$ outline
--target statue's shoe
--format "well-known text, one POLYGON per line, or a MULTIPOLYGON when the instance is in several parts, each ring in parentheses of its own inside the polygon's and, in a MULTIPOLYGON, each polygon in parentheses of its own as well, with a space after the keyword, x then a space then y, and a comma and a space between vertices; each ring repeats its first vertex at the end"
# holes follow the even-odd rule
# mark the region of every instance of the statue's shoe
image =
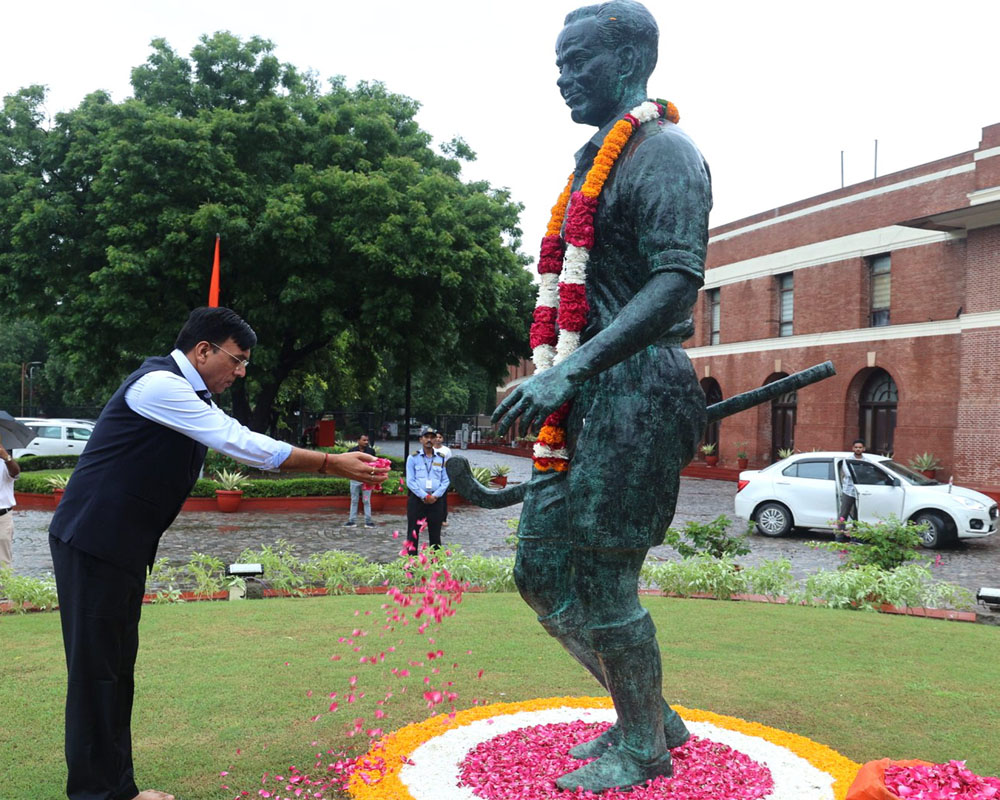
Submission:
POLYGON ((622 748, 615 747, 608 749, 596 760, 558 778, 555 783, 559 788, 571 791, 581 788, 586 791, 598 793, 615 788, 623 790, 639 785, 662 775, 668 777, 673 774, 671 757, 669 752, 649 762, 642 762, 633 758, 622 748))
MULTIPOLYGON (((602 734, 594 739, 575 746, 569 750, 569 755, 580 760, 584 760, 601 756, 607 748, 614 746, 621 741, 621 732, 619 724, 616 722, 602 734)), ((667 750, 671 750, 681 746, 687 742, 691 735, 684 724, 683 720, 674 712, 671 719, 663 725, 667 750)))

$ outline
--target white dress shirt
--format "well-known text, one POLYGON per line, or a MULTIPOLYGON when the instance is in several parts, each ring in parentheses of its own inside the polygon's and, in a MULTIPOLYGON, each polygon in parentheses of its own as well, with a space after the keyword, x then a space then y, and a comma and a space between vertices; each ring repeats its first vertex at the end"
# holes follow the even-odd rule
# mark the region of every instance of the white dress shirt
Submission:
POLYGON ((10 476, 7 463, 0 461, 0 509, 15 507, 14 488, 14 482, 16 478, 10 476))
POLYGON ((243 463, 266 470, 276 470, 291 452, 291 445, 250 430, 218 408, 214 403, 208 404, 197 394, 208 389, 195 368, 181 351, 175 349, 170 354, 181 370, 183 376, 164 370, 147 373, 134 382, 126 391, 125 400, 130 409, 141 416, 185 435, 206 446, 230 456, 243 463))

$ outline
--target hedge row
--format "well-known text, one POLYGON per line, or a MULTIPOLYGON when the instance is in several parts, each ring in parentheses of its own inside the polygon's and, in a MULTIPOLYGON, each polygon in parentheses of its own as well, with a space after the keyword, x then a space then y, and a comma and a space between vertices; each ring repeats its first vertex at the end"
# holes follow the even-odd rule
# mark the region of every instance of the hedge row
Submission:
MULTIPOLYGON (((244 497, 293 497, 316 496, 337 496, 349 494, 349 480, 337 477, 317 477, 315 478, 257 479, 249 481, 243 487, 244 497)), ((22 473, 16 484, 17 492, 52 494, 53 488, 47 481, 47 475, 22 473)), ((199 479, 191 493, 191 497, 214 497, 215 491, 221 487, 216 481, 208 479, 199 479)), ((395 487, 399 485, 400 474, 391 474, 385 485, 395 487)))
POLYGON ((80 455, 57 455, 53 456, 39 455, 26 455, 17 460, 22 472, 27 472, 43 470, 62 469, 70 469, 75 468, 80 455))
MULTIPOLYGON (((17 460, 22 472, 34 472, 45 469, 74 469, 81 456, 66 455, 62 456, 25 456, 17 460)), ((210 449, 205 457, 205 475, 213 475, 221 470, 244 472, 249 468, 235 459, 210 449)), ((394 457, 388 457, 392 464, 392 469, 402 472, 406 469, 405 459, 394 457)), ((346 452, 347 448, 338 444, 336 447, 319 447, 323 452, 338 453, 346 452)), ((18 484, 18 491, 27 492, 32 492, 37 490, 22 488, 23 484, 18 484)))
POLYGON ((15 484, 15 489, 17 492, 32 493, 52 493, 53 489, 47 482, 47 475, 40 475, 25 471, 22 466, 22 471, 15 484))
MULTIPOLYGON (((337 477, 319 477, 315 478, 255 479, 247 482, 242 489, 245 497, 293 497, 316 496, 336 496, 349 494, 349 480, 337 477)), ((213 497, 215 490, 220 488, 218 483, 209 479, 199 479, 191 493, 192 497, 213 497)), ((391 473, 386 485, 398 486, 400 475, 391 473)))

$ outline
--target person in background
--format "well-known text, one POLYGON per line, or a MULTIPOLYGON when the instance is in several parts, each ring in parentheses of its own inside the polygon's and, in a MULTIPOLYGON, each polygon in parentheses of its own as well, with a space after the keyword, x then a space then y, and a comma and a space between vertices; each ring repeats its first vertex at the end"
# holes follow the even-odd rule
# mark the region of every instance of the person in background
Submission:
MULTIPOLYGON (((359 495, 363 500, 366 528, 374 528, 371 509, 371 500, 372 488, 364 488, 370 484, 352 480, 349 485, 350 489, 350 504, 349 517, 345 527, 355 527, 359 495)), ((365 434, 360 434, 357 445, 349 449, 348 452, 363 452, 372 456, 376 455, 374 448, 369 445, 369 437, 365 434)))
POLYGON ((12 511, 15 505, 14 490, 14 482, 20 474, 20 467, 18 463, 6 449, 0 443, 0 489, 0 566, 12 567, 13 524, 12 511))
POLYGON ((848 519, 858 520, 858 495, 849 462, 863 460, 863 454, 865 450, 865 441, 857 438, 852 444, 852 457, 841 462, 841 500, 835 537, 836 542, 847 543, 851 541, 850 537, 846 534, 846 523, 848 519))
POLYGON ((408 527, 406 549, 409 554, 416 554, 418 549, 420 521, 425 519, 430 543, 433 548, 440 548, 442 520, 444 505, 443 497, 450 483, 444 464, 444 458, 434 452, 434 443, 436 431, 426 425, 421 431, 419 439, 420 449, 408 457, 406 464, 406 483, 408 491, 407 510, 408 527))
MULTIPOLYGON (((446 464, 452 453, 450 448, 444 444, 444 436, 442 432, 438 431, 435 435, 434 447, 435 453, 439 454, 443 459, 446 464)), ((448 527, 448 492, 446 491, 442 498, 444 505, 442 517, 442 527, 448 527)))
POLYGON ((149 358, 128 376, 106 404, 49 526, 49 541, 56 581, 68 675, 65 721, 66 792, 70 800, 173 800, 173 794, 156 790, 138 791, 132 759, 131 720, 139 624, 147 570, 153 566, 160 537, 174 520, 200 474, 208 447, 260 469, 321 473, 380 484, 389 472, 368 464, 375 459, 366 453, 332 454, 302 449, 250 430, 218 408, 211 399, 245 375, 257 334, 231 309, 216 307, 193 310, 168 355, 149 358))

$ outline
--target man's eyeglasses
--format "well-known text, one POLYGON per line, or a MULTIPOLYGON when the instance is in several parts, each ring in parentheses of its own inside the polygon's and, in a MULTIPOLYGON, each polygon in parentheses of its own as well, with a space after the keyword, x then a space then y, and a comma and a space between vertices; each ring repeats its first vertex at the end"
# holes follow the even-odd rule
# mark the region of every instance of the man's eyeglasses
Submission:
POLYGON ((248 367, 250 363, 249 359, 244 359, 230 353, 219 345, 213 343, 212 346, 221 351, 227 355, 231 358, 238 364, 244 368, 244 371, 248 367))

